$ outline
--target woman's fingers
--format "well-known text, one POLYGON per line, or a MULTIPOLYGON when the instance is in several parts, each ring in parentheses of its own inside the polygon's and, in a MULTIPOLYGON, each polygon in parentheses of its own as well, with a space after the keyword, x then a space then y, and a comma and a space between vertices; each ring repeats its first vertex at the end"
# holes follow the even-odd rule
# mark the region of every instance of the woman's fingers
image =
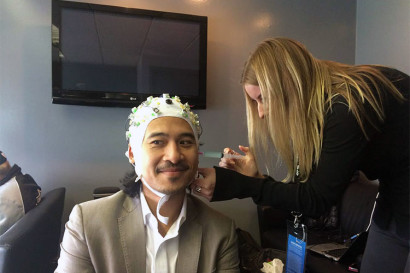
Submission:
POLYGON ((235 160, 227 158, 221 158, 219 164, 220 167, 230 169, 234 169, 235 167, 235 160))
MULTIPOLYGON (((238 160, 241 160, 239 159, 235 159, 222 157, 220 160, 219 165, 218 163, 219 167, 230 169, 236 171, 240 171, 238 168, 240 164, 238 166, 238 160)), ((225 154, 240 155, 242 155, 228 147, 223 150, 224 155, 225 154)))
POLYGON ((239 148, 243 153, 248 154, 249 150, 249 147, 244 146, 240 145, 239 144, 239 148))

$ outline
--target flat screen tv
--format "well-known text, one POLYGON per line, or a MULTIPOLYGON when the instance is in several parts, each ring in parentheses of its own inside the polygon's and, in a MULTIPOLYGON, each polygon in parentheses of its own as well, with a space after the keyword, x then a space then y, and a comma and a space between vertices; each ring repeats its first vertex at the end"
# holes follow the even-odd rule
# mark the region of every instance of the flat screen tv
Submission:
POLYGON ((207 17, 169 12, 74 2, 52 0, 52 102, 58 104, 127 107, 134 106, 145 100, 148 96, 166 93, 179 96, 183 102, 187 102, 197 109, 206 109, 207 29, 207 17))

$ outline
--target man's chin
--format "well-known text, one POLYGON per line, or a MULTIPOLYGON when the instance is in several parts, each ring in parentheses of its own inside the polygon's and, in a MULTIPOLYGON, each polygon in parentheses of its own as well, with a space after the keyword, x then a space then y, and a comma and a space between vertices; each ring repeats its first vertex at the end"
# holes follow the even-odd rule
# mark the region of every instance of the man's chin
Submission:
POLYGON ((161 180, 162 179, 164 179, 172 183, 179 183, 183 184, 187 181, 191 181, 193 179, 193 175, 191 175, 192 173, 188 171, 183 171, 179 172, 166 172, 160 173, 161 180))
POLYGON ((146 178, 147 183, 156 190, 164 194, 173 194, 179 192, 185 191, 186 188, 193 179, 195 175, 190 172, 180 172, 170 173, 160 172, 154 177, 146 178))
POLYGON ((187 186, 183 185, 185 186, 177 187, 171 187, 163 188, 160 192, 164 193, 162 194, 170 195, 174 195, 180 193, 182 193, 186 191, 187 186))
POLYGON ((185 190, 189 184, 188 180, 184 177, 169 177, 168 179, 167 177, 168 185, 166 186, 165 187, 166 183, 162 185, 164 185, 164 186, 161 192, 162 192, 165 194, 174 194, 178 192, 182 192, 185 191, 185 190))

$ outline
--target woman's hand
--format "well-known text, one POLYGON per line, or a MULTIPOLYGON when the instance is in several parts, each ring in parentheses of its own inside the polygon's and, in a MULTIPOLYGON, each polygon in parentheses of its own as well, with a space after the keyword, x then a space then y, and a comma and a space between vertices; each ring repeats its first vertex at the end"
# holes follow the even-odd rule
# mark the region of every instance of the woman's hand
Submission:
POLYGON ((196 194, 204 197, 210 201, 212 199, 215 187, 216 181, 216 172, 214 168, 198 168, 198 172, 200 175, 190 186, 191 190, 196 194))
MULTIPOLYGON (((227 158, 221 158, 219 165, 220 167, 230 169, 240 173, 247 176, 256 177, 261 176, 258 171, 258 170, 254 155, 250 151, 249 147, 246 147, 239 145, 239 149, 244 153, 243 158, 239 159, 227 158)), ((240 155, 239 153, 229 148, 224 148, 224 154, 240 155)))

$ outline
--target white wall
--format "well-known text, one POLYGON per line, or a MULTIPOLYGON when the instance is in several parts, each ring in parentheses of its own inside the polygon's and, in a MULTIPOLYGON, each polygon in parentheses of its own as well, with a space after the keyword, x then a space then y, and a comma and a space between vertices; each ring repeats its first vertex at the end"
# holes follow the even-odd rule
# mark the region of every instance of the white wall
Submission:
POLYGON ((357 0, 357 19, 356 42, 356 64, 380 64, 394 67, 410 75, 410 0, 357 0))
MULTIPOLYGON (((64 222, 74 204, 91 199, 93 189, 99 186, 119 185, 118 181, 130 167, 124 155, 125 148, 124 127, 129 109, 57 105, 51 104, 51 0, 0 0, 0 150, 5 151, 12 163, 17 163, 43 187, 44 192, 56 187, 67 187, 64 222)), ((167 11, 208 16, 208 46, 207 109, 199 111, 204 130, 202 141, 206 150, 221 150, 227 146, 235 147, 247 143, 244 99, 239 82, 242 66, 250 51, 263 39, 273 36, 286 36, 297 39, 306 44, 317 57, 354 64, 355 40, 356 1, 320 0, 173 0, 91 0, 88 2, 167 11)), ((236 200, 210 204, 234 218, 238 226, 249 231, 259 240, 256 209, 251 199, 236 200)), ((201 166, 217 165, 217 160, 202 160, 201 166)))

